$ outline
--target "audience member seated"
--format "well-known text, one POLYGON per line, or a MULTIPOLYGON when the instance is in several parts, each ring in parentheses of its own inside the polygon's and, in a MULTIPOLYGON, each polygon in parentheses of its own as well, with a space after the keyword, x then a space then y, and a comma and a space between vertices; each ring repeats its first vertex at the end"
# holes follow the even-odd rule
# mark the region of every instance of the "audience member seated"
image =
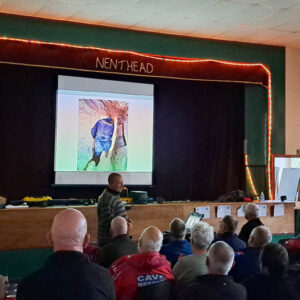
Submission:
POLYGON ((39 270, 24 278, 18 287, 17 300, 69 300, 74 299, 78 300, 115 299, 115 294, 113 282, 108 270, 89 261, 87 256, 83 254, 83 249, 89 242, 89 234, 87 234, 87 223, 85 217, 80 211, 73 209, 67 209, 58 213, 55 217, 52 224, 51 231, 48 235, 48 241, 53 248, 54 252, 48 259, 44 266, 39 270))
POLYGON ((214 242, 219 241, 223 241, 227 243, 228 245, 232 247, 235 252, 239 252, 246 248, 246 243, 242 240, 238 238, 237 234, 235 234, 235 232, 237 228, 238 223, 232 216, 228 215, 222 219, 222 220, 220 224, 219 231, 217 237, 214 242))
POLYGON ((284 239, 280 240, 279 243, 285 247, 287 249, 289 257, 289 263, 292 264, 300 264, 300 236, 294 238, 284 239))
POLYGON ((246 244, 253 229, 258 226, 263 225, 265 225, 260 221, 259 216, 259 206, 253 203, 250 203, 246 205, 245 210, 245 217, 248 221, 247 223, 242 226, 244 227, 242 227, 238 237, 244 241, 246 244))
POLYGON ((191 255, 185 256, 178 260, 173 269, 173 272, 176 282, 181 285, 185 285, 189 283, 194 280, 196 276, 206 274, 208 273, 206 265, 207 254, 207 250, 211 243, 214 238, 214 228, 205 222, 200 222, 195 225, 192 231, 191 238, 191 243, 193 254, 191 255))
POLYGON ((163 245, 160 251, 160 254, 162 254, 166 256, 167 260, 171 262, 171 266, 174 266, 178 259, 179 258, 183 256, 192 254, 192 251, 190 243, 189 244, 187 240, 185 240, 186 231, 185 222, 179 218, 175 218, 171 221, 170 225, 170 229, 171 233, 175 240, 167 244, 163 245))
POLYGON ((240 282, 250 275, 260 272, 260 256, 263 246, 271 242, 272 238, 272 233, 267 227, 263 226, 258 226, 253 229, 250 235, 248 242, 248 248, 244 250, 244 254, 235 257, 235 264, 233 268, 230 272, 229 275, 233 276, 236 282, 240 282))
POLYGON ((293 277, 296 282, 296 290, 299 297, 300 299, 300 263, 294 263, 296 264, 289 265, 288 272, 287 271, 288 276, 293 277))
POLYGON ((137 243, 132 240, 128 233, 128 227, 126 219, 120 216, 117 216, 112 220, 111 225, 110 233, 112 237, 112 240, 102 248, 102 252, 101 252, 99 260, 99 264, 107 268, 116 260, 121 257, 125 255, 132 254, 137 254, 137 243))
POLYGON ((161 248, 163 236, 161 231, 157 227, 151 226, 143 231, 138 241, 138 254, 129 255, 121 257, 110 266, 109 270, 113 278, 116 291, 116 300, 128 300, 135 299, 138 287, 142 287, 160 283, 166 280, 172 280, 174 279, 169 262, 167 261, 165 256, 160 254, 159 252, 161 248))
POLYGON ((94 262, 98 264, 99 260, 102 250, 101 248, 95 245, 91 244, 90 244, 85 248, 83 249, 83 253, 87 255, 90 261, 94 262))
POLYGON ((246 299, 247 295, 245 287, 233 281, 232 277, 227 275, 233 264, 235 254, 232 248, 226 243, 222 241, 218 241, 211 246, 208 252, 208 256, 206 262, 209 274, 199 276, 190 284, 186 287, 180 298, 181 299, 186 299, 190 300, 199 299, 204 299, 241 300, 246 299))
POLYGON ((286 250, 282 245, 269 243, 270 244, 265 245, 260 256, 261 262, 261 269, 262 273, 251 276, 243 282, 247 290, 248 295, 248 299, 256 299, 254 300, 267 299, 277 300, 282 299, 299 299, 299 294, 297 294, 296 287, 297 289, 295 278, 287 277, 288 261, 288 254, 286 250))

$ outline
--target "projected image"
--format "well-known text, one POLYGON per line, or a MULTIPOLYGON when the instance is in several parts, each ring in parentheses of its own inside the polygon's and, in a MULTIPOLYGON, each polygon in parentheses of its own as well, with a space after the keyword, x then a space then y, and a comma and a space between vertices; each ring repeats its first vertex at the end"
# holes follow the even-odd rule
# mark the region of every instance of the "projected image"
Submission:
POLYGON ((96 99, 79 99, 78 134, 78 136, 77 170, 84 171, 127 171, 127 153, 128 149, 127 145, 128 129, 128 102, 124 101, 120 101, 96 99))
POLYGON ((56 106, 56 127, 54 168, 55 174, 55 184, 85 184, 92 185, 107 184, 107 177, 110 172, 120 172, 128 184, 143 185, 152 183, 153 159, 153 142, 154 88, 153 84, 149 84, 121 81, 59 75, 56 106))

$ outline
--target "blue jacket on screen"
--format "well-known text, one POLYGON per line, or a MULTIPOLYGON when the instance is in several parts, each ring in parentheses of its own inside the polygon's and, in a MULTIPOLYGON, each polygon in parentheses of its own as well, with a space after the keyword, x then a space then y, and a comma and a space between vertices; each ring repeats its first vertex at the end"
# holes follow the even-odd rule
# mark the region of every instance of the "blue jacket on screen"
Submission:
POLYGON ((104 151, 109 151, 110 148, 112 143, 112 138, 114 130, 114 123, 112 119, 113 118, 107 117, 109 118, 102 119, 96 122, 95 124, 91 130, 91 134, 92 136, 95 140, 95 147, 94 149, 95 155, 99 156, 104 151))

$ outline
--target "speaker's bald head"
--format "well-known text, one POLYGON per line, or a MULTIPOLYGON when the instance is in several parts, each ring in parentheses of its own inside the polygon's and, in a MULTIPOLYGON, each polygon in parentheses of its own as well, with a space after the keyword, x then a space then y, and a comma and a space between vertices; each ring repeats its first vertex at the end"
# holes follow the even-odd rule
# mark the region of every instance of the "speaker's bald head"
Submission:
POLYGON ((124 186, 123 178, 121 174, 117 173, 111 173, 108 178, 109 188, 112 190, 117 192, 121 192, 124 186))

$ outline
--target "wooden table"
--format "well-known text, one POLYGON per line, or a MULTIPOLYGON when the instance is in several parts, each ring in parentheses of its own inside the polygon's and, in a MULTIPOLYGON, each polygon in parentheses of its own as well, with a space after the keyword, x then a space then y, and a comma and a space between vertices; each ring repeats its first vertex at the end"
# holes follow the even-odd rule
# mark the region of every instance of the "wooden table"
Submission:
MULTIPOLYGON (((0 250, 28 249, 49 247, 46 239, 46 235, 50 228, 54 216, 60 211, 67 207, 54 207, 38 208, 20 208, 4 209, 0 210, 0 250)), ((194 211, 197 206, 210 206, 210 219, 204 219, 211 224, 217 232, 221 218, 216 218, 216 210, 219 205, 231 205, 231 215, 238 220, 238 233, 242 225, 247 221, 243 218, 237 218, 237 209, 246 203, 223 203, 201 202, 184 202, 182 203, 174 202, 163 204, 139 205, 132 205, 127 212, 128 216, 133 220, 133 228, 131 233, 134 239, 138 238, 144 228, 151 225, 155 225, 162 230, 168 230, 170 221, 175 217, 186 220, 190 212, 194 211)), ((285 215, 278 217, 273 216, 274 203, 267 203, 267 217, 260 218, 264 224, 270 228, 273 234, 279 234, 294 233, 294 203, 284 203, 285 215)), ((96 206, 75 206, 86 216, 88 223, 88 228, 92 242, 96 242, 97 236, 97 210, 96 206)))

